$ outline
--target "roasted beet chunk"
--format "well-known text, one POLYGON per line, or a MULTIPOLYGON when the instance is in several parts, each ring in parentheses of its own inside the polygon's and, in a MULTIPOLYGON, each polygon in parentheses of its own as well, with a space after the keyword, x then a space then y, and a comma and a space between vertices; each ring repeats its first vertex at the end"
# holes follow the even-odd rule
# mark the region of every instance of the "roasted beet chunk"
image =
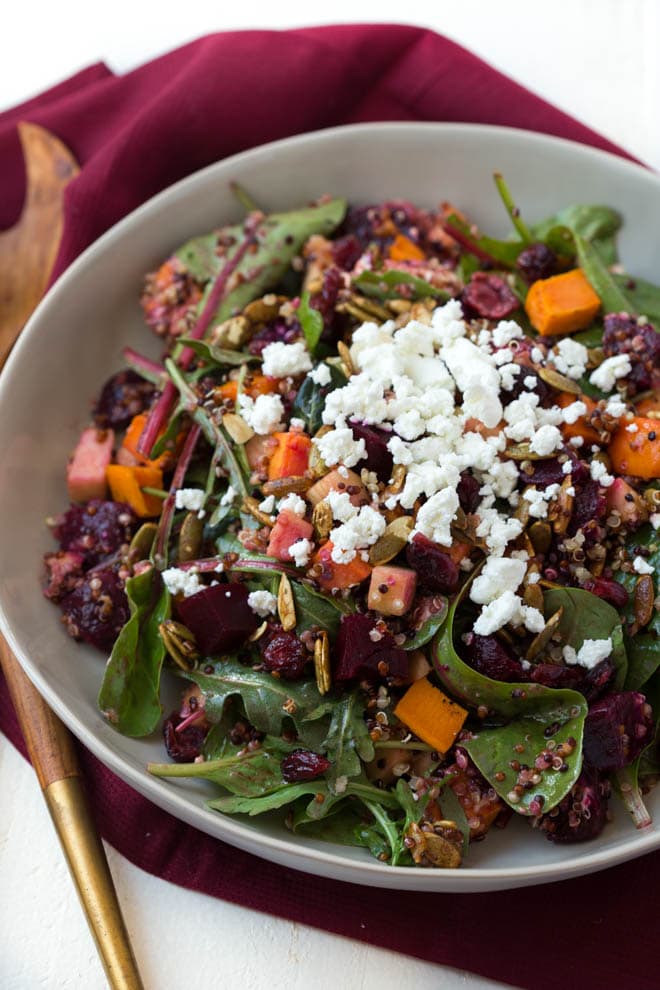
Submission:
POLYGON ((585 766, 575 784, 567 796, 551 811, 540 818, 540 828, 547 833, 548 839, 559 844, 566 844, 584 841, 597 837, 605 826, 610 786, 606 780, 601 780, 597 771, 585 766))
POLYGON ((652 324, 639 325, 636 318, 624 313, 606 315, 604 319, 604 330, 602 344, 606 357, 627 353, 632 367, 631 373, 627 376, 630 394, 636 394, 652 387, 654 374, 660 365, 660 335, 652 324))
POLYGON ((631 764, 651 740, 653 723, 651 708, 642 694, 630 691, 610 694, 593 703, 590 707, 584 730, 584 759, 593 767, 604 772, 620 769, 631 764))
POLYGON ((263 662, 266 669, 272 673, 276 673, 286 680, 298 680, 303 676, 306 664, 311 658, 303 644, 293 631, 284 631, 281 626, 273 626, 259 641, 263 662))
POLYGON ((44 555, 44 562, 48 577, 48 584, 44 591, 45 596, 54 601, 58 601, 78 584, 83 575, 83 555, 77 552, 67 551, 59 551, 44 555))
POLYGON ((354 235, 350 234, 332 241, 332 256, 335 264, 340 269, 344 271, 351 271, 362 253, 362 246, 358 240, 354 235))
POLYGON ((208 723, 202 718, 197 722, 190 722, 186 726, 177 712, 173 712, 163 725, 163 736, 166 749, 168 754, 173 761, 179 763, 187 763, 192 762, 200 755, 208 730, 208 723), (179 729, 180 724, 183 728, 179 729))
POLYGON ((221 583, 207 588, 176 603, 176 610, 181 620, 192 632, 203 655, 211 655, 231 650, 243 644, 247 638, 257 627, 259 620, 248 604, 248 588, 240 583, 221 583))
POLYGON ((83 554, 84 566, 91 567, 119 550, 121 546, 130 542, 137 520, 128 504, 94 499, 84 505, 72 505, 67 512, 58 518, 53 532, 62 550, 83 554))
POLYGON ((531 244, 520 252, 516 264, 523 278, 530 284, 537 280, 551 277, 557 271, 557 256, 548 246, 540 242, 531 244))
POLYGON ((510 315, 520 306, 520 302, 504 280, 499 276, 480 271, 476 271, 463 291, 461 299, 466 316, 471 318, 480 317, 492 320, 500 320, 510 315))
POLYGON ((408 673, 408 654, 396 646, 393 637, 387 630, 383 630, 375 620, 365 615, 353 614, 342 617, 336 650, 335 681, 345 681, 357 678, 371 680, 391 676, 404 679, 408 673))
POLYGON ((105 652, 110 652, 121 629, 129 619, 129 611, 128 602, 121 582, 114 567, 90 571, 73 590, 63 597, 59 603, 63 613, 63 621, 70 635, 76 639, 85 641, 105 652))
POLYGON ((530 679, 547 687, 556 688, 567 688, 580 690, 585 678, 585 670, 576 666, 564 666, 563 664, 541 663, 534 667, 530 674, 530 679))
POLYGON ((393 469, 393 457, 387 447, 388 442, 392 435, 384 431, 360 422, 351 422, 350 427, 356 440, 364 439, 367 452, 367 456, 358 463, 356 470, 364 468, 375 473, 379 481, 386 483, 390 480, 393 469))
POLYGON ((459 570, 453 559, 436 544, 418 532, 406 548, 406 558, 410 567, 417 572, 420 584, 431 591, 446 593, 451 593, 456 590, 459 580, 459 570))
POLYGON ((494 636, 481 636, 470 632, 465 639, 464 656, 466 663, 479 673, 494 680, 505 682, 520 682, 528 679, 519 660, 509 652, 501 641, 494 636))
POLYGON ((125 429, 134 417, 145 410, 151 403, 155 390, 154 386, 140 377, 137 373, 129 369, 117 373, 106 382, 102 389, 93 411, 96 424, 101 428, 125 429))
POLYGON ((298 749, 287 755, 281 762, 281 770, 283 779, 288 783, 304 782, 315 779, 325 773, 330 766, 330 761, 323 755, 310 751, 298 749))
POLYGON ((597 542, 602 534, 602 529, 598 523, 605 516, 607 509, 607 501, 605 490, 599 485, 597 481, 589 480, 583 487, 577 487, 573 505, 573 512, 569 526, 569 534, 574 535, 578 530, 582 529, 588 542, 597 542))

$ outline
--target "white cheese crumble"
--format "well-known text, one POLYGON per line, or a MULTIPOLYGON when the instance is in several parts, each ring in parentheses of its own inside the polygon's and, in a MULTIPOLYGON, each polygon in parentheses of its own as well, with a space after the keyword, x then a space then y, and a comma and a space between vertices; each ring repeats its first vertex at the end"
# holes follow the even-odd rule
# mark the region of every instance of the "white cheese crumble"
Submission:
POLYGON ((554 483, 540 491, 532 487, 526 490, 523 494, 523 498, 530 503, 529 512, 530 517, 539 519, 543 519, 547 517, 548 513, 549 502, 557 495, 560 489, 560 484, 554 483))
POLYGON ((323 461, 329 466, 340 463, 349 468, 354 466, 361 460, 366 457, 366 445, 364 439, 355 440, 350 427, 342 426, 313 440, 323 461))
POLYGON ((274 495, 268 495, 263 501, 259 503, 259 509, 264 512, 269 514, 273 512, 275 505, 276 500, 274 495))
POLYGON ((560 373, 574 380, 580 379, 585 373, 588 361, 588 349, 580 343, 569 338, 564 338, 551 350, 547 359, 552 362, 560 373))
POLYGON ((587 407, 585 403, 579 400, 571 403, 563 409, 563 421, 568 424, 575 424, 580 417, 585 415, 587 411, 587 407))
POLYGON ((304 343, 300 341, 288 344, 278 341, 267 345, 263 350, 262 355, 263 359, 262 374, 271 377, 280 377, 295 376, 311 370, 312 364, 310 356, 304 343))
POLYGON ((230 484, 225 492, 222 496, 220 500, 220 505, 224 506, 227 505, 231 505, 234 501, 236 499, 237 493, 231 484, 230 484))
POLYGON ((197 573, 191 570, 184 570, 177 568, 169 568, 162 572, 163 581, 170 594, 175 595, 182 593, 186 598, 192 596, 204 588, 200 581, 197 573))
POLYGON ((562 445, 563 441, 561 433, 557 427, 552 425, 544 425, 534 432, 530 444, 530 450, 542 457, 547 456, 551 454, 562 445))
POLYGON ((333 545, 331 557, 335 563, 344 564, 349 563, 356 557, 356 551, 373 545, 383 533, 387 525, 384 517, 381 513, 370 506, 362 506, 357 513, 340 526, 332 530, 329 538, 333 545))
POLYGON ((619 418, 627 412, 628 408, 626 403, 621 400, 618 396, 609 397, 605 407, 605 412, 610 416, 614 418, 619 418))
POLYGON ((614 482, 615 478, 607 472, 605 465, 600 460, 592 460, 590 464, 590 473, 592 480, 597 481, 601 486, 606 488, 611 486, 614 482))
POLYGON ((446 488, 435 493, 420 507, 416 519, 416 526, 409 536, 410 541, 416 533, 420 533, 441 546, 451 546, 452 541, 451 524, 455 517, 460 503, 456 491, 452 488, 446 488))
POLYGON ((322 363, 314 368, 309 374, 308 377, 316 384, 322 387, 330 383, 331 379, 331 373, 329 368, 326 364, 322 363))
POLYGON ((660 513, 653 513, 650 517, 650 522, 654 529, 655 530, 660 529, 660 513))
POLYGON ((271 614, 275 614, 277 607, 277 597, 266 590, 258 590, 251 592, 248 596, 248 605, 256 614, 263 618, 271 614))
POLYGON ((176 491, 175 496, 175 509, 184 509, 197 512, 203 507, 205 499, 205 493, 203 489, 185 488, 181 488, 176 491))
POLYGON ((632 433, 633 434, 637 432, 639 428, 637 424, 633 423, 629 423, 625 428, 626 432, 632 433))
POLYGON ((355 516, 358 512, 358 508, 352 504, 350 496, 347 491, 342 492, 335 490, 331 490, 323 500, 330 506, 334 519, 340 522, 347 522, 355 516))
POLYGON ((633 570, 638 574, 643 575, 654 574, 654 567, 648 563, 649 562, 639 555, 633 559, 633 570))
POLYGON ((523 625, 530 631, 536 633, 540 632, 545 626, 545 621, 543 616, 538 610, 524 604, 520 598, 510 590, 506 590, 491 602, 484 606, 473 627, 476 634, 485 636, 490 635, 506 625, 510 624, 515 627, 523 625))
POLYGON ((578 665, 590 670, 594 668, 603 660, 609 657, 612 652, 612 643, 611 638, 597 640, 591 639, 585 639, 580 649, 576 652, 574 648, 570 646, 565 646, 562 651, 564 660, 568 665, 578 665))
POLYGON ((298 494, 291 492, 278 503, 278 512, 289 511, 300 517, 304 517, 307 509, 306 502, 298 494))
POLYGON ((626 376, 631 372, 632 366, 628 356, 624 354, 620 354, 605 359, 592 373, 589 379, 590 383, 605 392, 610 392, 615 386, 617 380, 626 376))
POLYGON ((257 396, 256 400, 242 393, 239 397, 239 411, 250 427, 259 435, 267 435, 283 428, 284 407, 281 397, 275 394, 265 394, 257 396))
POLYGON ((506 591, 515 592, 520 585, 524 577, 526 569, 526 564, 524 560, 503 557, 499 558, 489 557, 486 562, 481 572, 475 579, 470 590, 470 599, 475 603, 485 605, 489 604, 506 591))
POLYGON ((304 567, 308 563, 313 549, 313 545, 309 539, 303 538, 294 543, 288 548, 288 552, 297 567, 304 567))

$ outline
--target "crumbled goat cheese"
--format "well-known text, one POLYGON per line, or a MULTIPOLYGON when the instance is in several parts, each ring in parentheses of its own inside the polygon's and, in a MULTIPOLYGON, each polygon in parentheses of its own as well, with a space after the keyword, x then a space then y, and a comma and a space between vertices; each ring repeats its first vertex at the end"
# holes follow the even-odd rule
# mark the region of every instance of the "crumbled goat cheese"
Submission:
POLYGON ((296 417, 292 417, 289 424, 291 429, 298 430, 304 430, 306 425, 304 420, 296 417))
POLYGON ((256 614, 263 618, 276 612, 277 606, 277 597, 273 594, 265 590, 258 590, 251 592, 248 596, 248 605, 256 614))
POLYGON ((542 362, 544 358, 544 353, 538 346, 534 346, 531 351, 531 358, 533 362, 538 364, 542 362))
POLYGON ((605 408, 605 412, 610 416, 614 418, 619 418, 625 414, 628 409, 627 404, 618 397, 612 397, 608 399, 605 408))
POLYGON ((182 593, 186 598, 192 596, 204 588, 200 582, 197 574, 191 570, 184 570, 177 568, 169 568, 162 572, 163 581, 170 594, 175 595, 182 593))
POLYGON ((220 500, 220 505, 224 506, 232 504, 236 498, 237 493, 231 484, 230 484, 225 492, 222 496, 220 500))
POLYGON ((587 407, 585 403, 579 400, 571 403, 563 409, 563 421, 568 424, 575 424, 580 417, 585 415, 587 411, 587 407))
POLYGON ((493 331, 492 338, 493 342, 496 347, 504 347, 514 340, 521 339, 524 335, 522 328, 513 321, 500 321, 493 331))
POLYGON ((275 432, 283 427, 284 408, 281 396, 274 394, 265 394, 257 396, 256 400, 242 393, 239 397, 239 411, 250 427, 259 435, 265 435, 275 432))
POLYGON ((515 595, 511 590, 506 590, 498 597, 483 607, 473 627, 476 634, 484 636, 489 635, 509 624, 515 627, 523 625, 531 632, 540 632, 545 626, 544 616, 537 610, 524 604, 519 596, 515 595))
POLYGON ((361 460, 366 457, 366 445, 364 439, 355 440, 350 427, 340 427, 313 440, 323 461, 330 467, 340 462, 346 467, 353 467, 361 460))
POLYGON ((590 474, 592 479, 597 482, 603 487, 610 487, 613 483, 615 479, 612 475, 608 474, 606 467, 600 460, 592 460, 590 464, 590 474))
POLYGON ((534 488, 530 488, 523 493, 523 498, 530 503, 529 512, 530 517, 540 519, 547 518, 549 502, 559 493, 560 485, 556 483, 548 486, 543 490, 540 491, 534 488))
POLYGON ((605 359, 592 373, 589 379, 590 383, 605 392, 610 392, 615 386, 617 380, 626 376, 631 372, 632 366, 628 356, 624 354, 620 354, 605 359))
POLYGON ((205 499, 205 493, 203 489, 185 488, 181 488, 176 491, 175 498, 175 509, 185 509, 191 511, 199 511, 203 507, 205 499))
POLYGON ((300 517, 304 517, 307 509, 306 502, 298 494, 291 492, 278 503, 278 512, 289 511, 300 517))
POLYGON ((568 475, 572 473, 573 469, 573 465, 572 461, 568 460, 562 465, 562 472, 564 475, 568 475))
POLYGON ((455 490, 451 488, 445 488, 444 490, 436 492, 421 506, 417 514, 415 527, 410 536, 411 541, 415 533, 420 533, 434 542, 447 547, 452 544, 451 524, 455 517, 460 504, 458 496, 455 490))
POLYGON ((581 448, 584 444, 584 438, 581 436, 572 437, 569 441, 570 445, 576 448, 581 448))
POLYGON ((588 349, 580 343, 569 338, 564 338, 550 351, 548 358, 555 366, 559 372, 574 380, 580 379, 585 373, 588 361, 588 349))
POLYGON ((313 549, 313 545, 309 539, 303 538, 292 544, 288 549, 289 554, 297 567, 304 567, 308 563, 313 549))
POLYGON ((542 457, 548 456, 561 446, 563 442, 561 433, 556 426, 549 425, 545 425, 536 430, 531 439, 530 446, 531 451, 538 454, 542 457))
POLYGON ((477 604, 489 604, 506 591, 515 592, 520 585, 524 577, 526 569, 526 561, 505 557, 489 557, 486 562, 481 572, 475 579, 470 590, 470 599, 477 604))
POLYGON ((331 557, 335 563, 349 563, 356 557, 356 550, 368 547, 374 544, 383 533, 387 525, 385 519, 381 513, 370 506, 362 506, 357 514, 340 526, 332 530, 330 534, 330 540, 333 545, 331 557))
POLYGON ((314 383, 322 387, 330 383, 331 379, 331 373, 329 367, 323 363, 318 365, 309 373, 308 377, 311 378, 314 383))
POLYGON ((358 507, 352 504, 350 495, 346 492, 340 492, 332 489, 323 500, 330 506, 334 519, 340 522, 347 522, 358 514, 358 507))
POLYGON ((524 378, 523 383, 524 387, 529 390, 535 390, 537 383, 537 379, 535 376, 529 375, 524 378))
POLYGON ((579 665, 590 670, 594 668, 603 660, 608 658, 612 652, 612 643, 611 638, 597 640, 591 639, 585 639, 580 649, 576 652, 574 648, 570 646, 565 646, 562 651, 564 660, 568 665, 579 665))
POLYGON ((276 500, 274 495, 268 495, 263 501, 259 503, 259 508, 261 511, 269 514, 273 512, 275 505, 276 500))
POLYGON ((311 370, 312 364, 310 356, 303 341, 298 341, 288 344, 279 341, 268 344, 263 350, 262 355, 263 359, 262 372, 265 376, 280 377, 295 376, 311 370))
POLYGON ((654 567, 648 563, 649 562, 639 555, 633 559, 633 570, 638 574, 643 575, 654 574, 654 567))

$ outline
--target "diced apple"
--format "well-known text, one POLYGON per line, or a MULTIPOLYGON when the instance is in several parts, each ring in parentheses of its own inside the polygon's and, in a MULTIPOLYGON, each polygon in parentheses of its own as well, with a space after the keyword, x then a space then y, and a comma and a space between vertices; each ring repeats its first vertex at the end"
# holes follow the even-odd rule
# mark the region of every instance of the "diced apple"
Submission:
POLYGON ((314 507, 333 490, 341 492, 348 491, 352 504, 357 505, 367 504, 368 500, 367 492, 358 475, 354 472, 347 469, 336 469, 327 474, 308 489, 306 497, 314 507))
POLYGON ((67 468, 67 486, 70 499, 76 502, 87 502, 93 499, 104 499, 106 494, 106 469, 110 463, 114 444, 114 431, 110 429, 100 430, 93 427, 83 431, 67 468))
POLYGON ((282 561, 288 561, 292 560, 289 549, 292 545, 301 539, 311 539, 313 532, 313 526, 295 513, 286 509, 279 514, 271 532, 267 549, 267 554, 282 561))
POLYGON ((383 565, 373 568, 368 596, 368 607, 384 615, 402 616, 409 610, 414 599, 417 582, 417 574, 412 570, 396 566, 383 565))
POLYGON ((636 528, 648 520, 649 513, 645 502, 640 494, 621 478, 617 478, 606 490, 608 511, 614 510, 619 513, 623 525, 632 528, 636 528))

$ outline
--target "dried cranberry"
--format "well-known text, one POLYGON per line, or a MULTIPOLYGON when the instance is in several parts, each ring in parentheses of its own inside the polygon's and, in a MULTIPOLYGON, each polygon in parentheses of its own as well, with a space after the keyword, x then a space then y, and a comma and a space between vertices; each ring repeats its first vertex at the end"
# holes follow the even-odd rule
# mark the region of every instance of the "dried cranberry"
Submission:
POLYGON ((409 657, 406 651, 397 647, 391 634, 370 617, 362 614, 351 614, 342 617, 335 654, 334 679, 339 682, 358 678, 371 680, 390 676, 404 679, 408 674, 409 657))
POLYGON ((461 507, 465 513, 474 513, 480 503, 480 497, 479 492, 481 487, 478 481, 468 472, 466 471, 461 474, 457 489, 457 493, 461 507))
POLYGON ((610 694, 593 703, 589 709, 584 728, 584 756, 589 765, 600 771, 607 772, 623 768, 633 762, 651 740, 653 728, 652 710, 640 692, 627 691, 610 694))
POLYGON ((623 609, 628 604, 629 596, 627 589, 617 581, 600 577, 587 580, 584 584, 583 588, 600 598, 606 601, 618 609, 623 609))
POLYGON ((286 323, 283 319, 277 318, 266 325, 254 334, 249 343, 248 348, 249 352, 254 355, 260 355, 266 346, 271 343, 276 342, 291 343, 299 338, 301 334, 301 327, 296 319, 290 324, 286 323))
POLYGON ((581 668, 565 666, 561 664, 539 663, 532 670, 530 676, 532 681, 551 688, 567 688, 580 690, 585 678, 585 671, 581 668))
POLYGON ((93 411, 96 424, 101 428, 125 429, 133 418, 148 408, 154 396, 155 390, 154 386, 140 377, 137 373, 129 369, 115 374, 104 384, 93 411))
POLYGON ((344 271, 351 271, 362 253, 362 246, 356 236, 350 234, 333 241, 332 246, 332 254, 333 260, 336 266, 344 271))
POLYGON ((628 354, 632 369, 627 377, 629 393, 634 395, 652 387, 654 374, 660 365, 660 335, 651 323, 639 325, 636 318, 624 313, 616 314, 607 314, 604 319, 604 329, 602 345, 606 357, 622 354, 628 354))
POLYGON ((201 719, 201 726, 194 722, 185 727, 182 731, 177 731, 177 727, 181 722, 180 716, 175 710, 163 724, 163 734, 164 742, 168 755, 174 762, 181 763, 193 762, 201 753, 208 731, 208 723, 201 719))
POLYGON ((69 633, 73 638, 87 642, 106 653, 110 651, 121 629, 129 619, 129 606, 122 584, 114 568, 105 568, 89 572, 85 577, 73 590, 63 597, 59 603, 63 613, 63 621, 69 633))
POLYGON ((457 589, 459 581, 459 570, 451 556, 422 534, 418 533, 408 545, 406 551, 406 558, 409 565, 418 575, 421 584, 430 590, 449 594, 457 589))
POLYGON ((461 298, 465 314, 470 318, 480 317, 492 320, 500 320, 512 314, 520 305, 519 301, 502 277, 477 270, 472 276, 470 281, 463 291, 461 298))
POLYGON ((481 636, 470 632, 465 639, 464 653, 466 661, 470 667, 485 676, 494 680, 505 682, 520 682, 528 679, 519 660, 512 655, 505 647, 501 641, 494 636, 481 636))
POLYGON ((77 552, 84 556, 84 566, 92 566, 119 550, 122 545, 130 542, 137 520, 129 504, 93 499, 85 505, 72 505, 67 512, 58 518, 53 532, 62 550, 77 552))
POLYGON ((264 665, 268 671, 277 673, 286 680, 297 680, 303 677, 305 666, 311 657, 300 640, 293 631, 284 631, 281 626, 277 626, 259 641, 264 665))
POLYGON ((576 494, 574 498, 573 511, 569 527, 569 535, 574 535, 581 528, 590 541, 597 541, 601 534, 601 527, 597 524, 605 516, 607 509, 607 498, 604 490, 595 480, 589 480, 582 487, 576 488, 576 494))
POLYGON ((516 262, 517 267, 525 280, 530 284, 540 279, 545 279, 555 274, 557 267, 557 256, 546 244, 539 242, 530 245, 521 251, 516 262))
POLYGON ((610 786, 606 780, 602 780, 596 770, 585 766, 569 794, 553 809, 539 819, 539 827, 546 832, 548 839, 559 844, 566 844, 584 841, 597 837, 603 830, 607 817, 607 811, 610 786))
POLYGON ((355 440, 364 439, 368 455, 355 466, 359 469, 364 468, 375 473, 380 481, 387 483, 391 477, 393 469, 393 457, 387 447, 391 435, 382 430, 360 422, 351 422, 350 426, 355 440))
POLYGON ((309 750, 297 749, 290 753, 282 760, 280 765, 283 779, 288 783, 304 782, 312 780, 324 774, 330 767, 330 761, 324 756, 309 750))

